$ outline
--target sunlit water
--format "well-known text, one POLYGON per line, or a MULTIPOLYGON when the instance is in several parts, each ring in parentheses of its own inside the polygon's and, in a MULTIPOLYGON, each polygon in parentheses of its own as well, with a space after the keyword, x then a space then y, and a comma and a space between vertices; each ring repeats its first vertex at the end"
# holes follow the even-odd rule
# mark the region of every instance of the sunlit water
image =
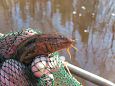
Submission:
MULTIPOLYGON (((72 59, 73 64, 78 65, 82 68, 96 74, 101 76, 114 82, 115 82, 115 0, 1 0, 0 3, 0 32, 3 33, 20 30, 22 29, 31 27, 32 28, 38 29, 46 33, 59 33, 76 40, 76 42, 75 46, 78 47, 78 52, 72 49, 71 52, 73 58, 72 59)), ((90 83, 86 83, 86 86, 94 86, 94 85, 90 83)), ((68 54, 67 56, 64 50, 62 54, 68 58, 68 54)))

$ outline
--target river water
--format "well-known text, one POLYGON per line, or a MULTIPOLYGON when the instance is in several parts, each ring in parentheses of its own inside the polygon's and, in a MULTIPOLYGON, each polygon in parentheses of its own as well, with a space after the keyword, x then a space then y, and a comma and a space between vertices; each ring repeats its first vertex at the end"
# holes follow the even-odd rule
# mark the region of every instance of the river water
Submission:
MULTIPOLYGON (((20 30, 26 28, 31 28, 38 29, 44 32, 45 33, 57 33, 62 34, 75 40, 76 40, 75 46, 79 49, 77 53, 74 49, 71 49, 72 58, 71 62, 75 65, 79 66, 84 69, 98 75, 103 77, 111 81, 115 82, 115 0, 1 0, 0 3, 0 32, 3 33, 20 30)), ((93 84, 88 82, 81 79, 79 81, 83 82, 84 86, 94 86, 93 84)), ((69 60, 68 55, 67 56, 64 50, 61 54, 67 57, 68 61, 69 60)))

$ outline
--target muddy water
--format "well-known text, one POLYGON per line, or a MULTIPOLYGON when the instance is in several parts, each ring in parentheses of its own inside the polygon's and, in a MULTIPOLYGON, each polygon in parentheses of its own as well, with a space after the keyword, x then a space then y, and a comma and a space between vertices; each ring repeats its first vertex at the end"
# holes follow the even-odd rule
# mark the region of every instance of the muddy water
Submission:
MULTIPOLYGON (((115 0, 1 0, 0 3, 0 32, 3 33, 9 32, 11 31, 15 31, 30 27, 33 28, 38 29, 46 33, 60 33, 73 39, 77 41, 76 42, 75 46, 78 47, 78 52, 72 49, 71 52, 73 58, 72 59, 73 64, 78 65, 84 69, 101 76, 114 82, 115 82, 115 0)), ((94 86, 94 85, 88 82, 85 82, 86 86, 94 86)), ((67 57, 66 53, 61 53, 67 57)))

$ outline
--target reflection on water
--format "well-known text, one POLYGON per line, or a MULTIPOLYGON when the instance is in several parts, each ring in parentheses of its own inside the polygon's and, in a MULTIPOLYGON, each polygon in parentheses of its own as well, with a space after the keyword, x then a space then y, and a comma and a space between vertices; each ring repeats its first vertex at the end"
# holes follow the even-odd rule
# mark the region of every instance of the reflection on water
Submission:
MULTIPOLYGON (((115 82, 115 0, 64 0, 16 0, 1 0, 0 7, 0 32, 4 33, 6 32, 19 30, 30 27, 33 28, 38 28, 42 31, 45 31, 46 33, 50 33, 54 32, 63 34, 67 36, 76 40, 78 42, 74 45, 78 47, 79 50, 76 54, 76 51, 72 50, 71 51, 73 57, 76 57, 72 59, 73 63, 73 64, 78 65, 78 64, 83 68, 89 71, 99 75, 112 81, 115 82)), ((93 86, 92 84, 88 83, 87 82, 87 86, 93 86)), ((65 55, 66 56, 67 55, 63 53, 63 55, 65 55)))

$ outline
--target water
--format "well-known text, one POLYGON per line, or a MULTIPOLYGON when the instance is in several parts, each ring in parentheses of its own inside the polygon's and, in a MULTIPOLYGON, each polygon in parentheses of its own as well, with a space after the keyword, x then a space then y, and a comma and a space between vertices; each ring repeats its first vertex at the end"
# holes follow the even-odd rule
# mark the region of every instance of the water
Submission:
MULTIPOLYGON (((1 0, 0 5, 0 32, 2 33, 6 33, 11 31, 15 31, 30 27, 32 28, 36 28, 46 33, 59 33, 71 38, 77 40, 75 46, 78 47, 78 52, 74 51, 76 50, 71 49, 72 59, 73 64, 78 65, 82 68, 86 70, 101 76, 114 82, 115 82, 115 0, 1 0)), ((94 86, 94 85, 88 82, 89 83, 82 82, 88 86, 94 86)), ((62 54, 68 58, 68 54, 67 56, 64 50, 62 54)))

